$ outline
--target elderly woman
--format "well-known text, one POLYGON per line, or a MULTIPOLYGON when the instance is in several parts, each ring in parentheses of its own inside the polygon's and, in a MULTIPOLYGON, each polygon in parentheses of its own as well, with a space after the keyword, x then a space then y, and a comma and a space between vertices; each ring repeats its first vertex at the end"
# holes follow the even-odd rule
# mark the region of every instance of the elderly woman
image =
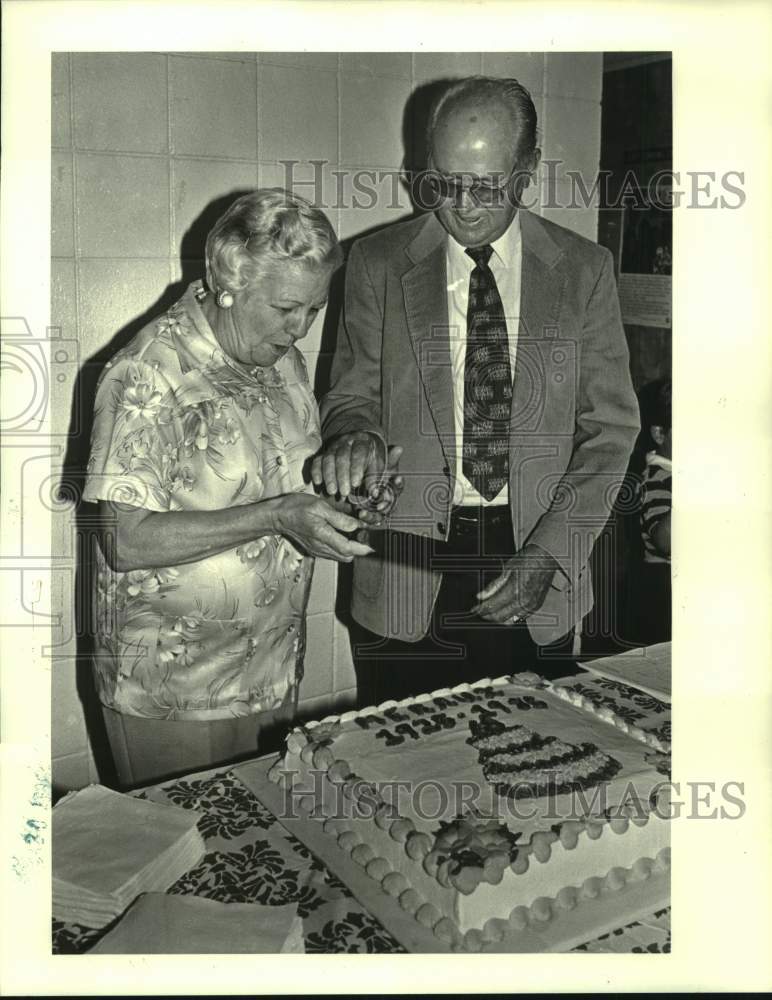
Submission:
POLYGON ((292 716, 303 665, 305 612, 315 556, 347 562, 372 550, 345 535, 360 526, 357 520, 315 494, 306 481, 304 466, 321 445, 317 407, 296 342, 304 337, 327 298, 331 276, 341 262, 341 250, 327 218, 303 199, 281 190, 259 190, 237 199, 211 230, 206 243, 206 285, 196 281, 167 312, 141 330, 107 365, 98 386, 85 500, 99 501, 102 535, 97 594, 99 618, 95 664, 96 681, 120 783, 130 785, 256 752, 258 732, 292 716))

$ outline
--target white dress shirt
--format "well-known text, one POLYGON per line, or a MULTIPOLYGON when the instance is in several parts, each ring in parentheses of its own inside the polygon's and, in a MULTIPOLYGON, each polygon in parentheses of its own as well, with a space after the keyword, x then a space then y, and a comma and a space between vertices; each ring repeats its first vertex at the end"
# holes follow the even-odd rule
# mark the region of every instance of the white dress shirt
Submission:
MULTIPOLYGON (((477 491, 463 474, 464 379, 468 298, 470 276, 475 264, 459 243, 450 237, 447 241, 447 294, 451 359, 453 382, 456 455, 456 475, 453 504, 490 506, 508 503, 508 485, 492 501, 488 501, 477 491)), ((504 309, 508 338, 511 372, 514 380, 520 310, 522 251, 519 213, 506 232, 491 245, 493 250, 489 264, 496 281, 504 309)))

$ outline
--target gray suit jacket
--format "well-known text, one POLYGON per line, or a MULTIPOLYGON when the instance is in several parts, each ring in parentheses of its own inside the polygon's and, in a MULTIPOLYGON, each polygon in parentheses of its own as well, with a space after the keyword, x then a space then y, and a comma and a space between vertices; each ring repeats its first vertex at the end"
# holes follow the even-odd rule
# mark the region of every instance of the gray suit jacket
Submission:
MULTIPOLYGON (((587 567, 590 551, 609 514, 639 428, 638 409, 632 386, 610 252, 590 241, 526 211, 521 211, 522 253, 521 309, 509 439, 509 498, 516 545, 534 542, 551 553, 560 565, 542 609, 527 621, 534 640, 543 645, 564 636, 592 607, 592 590, 587 567)), ((369 532, 377 554, 355 560, 352 614, 362 624, 380 634, 415 641, 426 633, 441 577, 424 566, 414 536, 447 537, 456 459, 446 286, 446 233, 432 214, 396 224, 354 243, 348 263, 345 300, 332 372, 332 386, 321 405, 324 439, 360 429, 374 431, 405 448, 400 467, 407 484, 389 523, 400 534, 369 532)))

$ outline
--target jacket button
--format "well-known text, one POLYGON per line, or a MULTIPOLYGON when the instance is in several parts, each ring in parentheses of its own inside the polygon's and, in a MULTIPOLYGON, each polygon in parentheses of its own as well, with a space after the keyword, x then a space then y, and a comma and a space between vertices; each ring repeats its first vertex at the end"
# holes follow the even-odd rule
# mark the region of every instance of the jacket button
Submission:
POLYGON ((444 466, 442 471, 444 476, 449 477, 451 473, 450 470, 449 466, 445 465, 447 466, 444 466))
POLYGON ((446 527, 445 523, 441 522, 437 522, 437 528, 440 534, 444 535, 446 532, 446 527))

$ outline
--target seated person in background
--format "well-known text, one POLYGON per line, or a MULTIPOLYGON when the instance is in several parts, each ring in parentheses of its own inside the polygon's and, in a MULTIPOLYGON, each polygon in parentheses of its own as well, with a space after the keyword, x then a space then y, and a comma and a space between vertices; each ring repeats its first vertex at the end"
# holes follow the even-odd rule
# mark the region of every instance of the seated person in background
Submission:
POLYGON ((641 489, 641 504, 640 523, 644 551, 639 606, 640 635, 649 643, 668 641, 671 637, 671 580, 670 576, 672 432, 671 407, 672 390, 670 379, 663 379, 653 401, 652 422, 648 429, 653 448, 646 453, 646 463, 641 489))

